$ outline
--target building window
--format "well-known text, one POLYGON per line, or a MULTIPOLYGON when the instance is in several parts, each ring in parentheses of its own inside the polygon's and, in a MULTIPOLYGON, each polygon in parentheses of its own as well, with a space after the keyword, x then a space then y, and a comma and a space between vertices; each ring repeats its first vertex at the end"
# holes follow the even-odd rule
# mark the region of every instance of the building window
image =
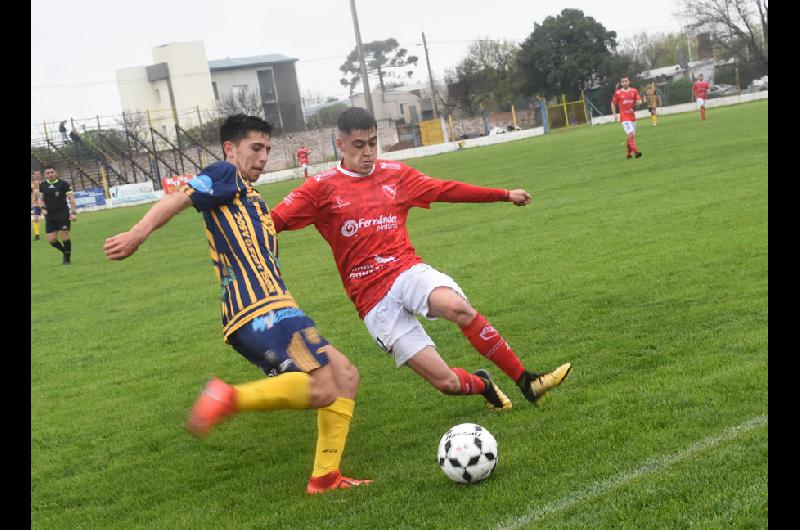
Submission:
POLYGON ((219 97, 217 85, 215 81, 212 81, 212 86, 214 94, 215 100, 219 100, 219 97))

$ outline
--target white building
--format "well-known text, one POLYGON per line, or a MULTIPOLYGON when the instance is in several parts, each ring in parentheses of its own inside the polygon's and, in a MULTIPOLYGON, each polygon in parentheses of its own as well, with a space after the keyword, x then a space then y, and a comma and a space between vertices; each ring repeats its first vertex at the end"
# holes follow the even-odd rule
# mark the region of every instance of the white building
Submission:
POLYGON ((267 54, 258 56, 213 60, 209 62, 214 95, 217 101, 229 95, 237 96, 241 92, 249 92, 260 98, 264 117, 280 132, 284 131, 291 132, 305 130, 305 123, 301 103, 300 92, 295 67, 298 59, 278 54, 267 54))
POLYGON ((157 46, 152 50, 154 65, 122 68, 115 71, 123 110, 127 113, 149 111, 155 129, 168 136, 172 136, 174 131, 173 106, 177 114, 180 125, 184 128, 190 128, 198 125, 197 109, 203 110, 216 108, 210 71, 203 41, 171 43, 157 46))
MULTIPOLYGON (((396 123, 405 124, 417 123, 424 120, 433 119, 433 111, 429 88, 423 84, 419 85, 407 85, 389 89, 382 93, 379 87, 372 91, 372 99, 375 118, 378 122, 391 120, 396 123)), ((365 94, 359 93, 351 96, 352 106, 367 108, 365 94)))

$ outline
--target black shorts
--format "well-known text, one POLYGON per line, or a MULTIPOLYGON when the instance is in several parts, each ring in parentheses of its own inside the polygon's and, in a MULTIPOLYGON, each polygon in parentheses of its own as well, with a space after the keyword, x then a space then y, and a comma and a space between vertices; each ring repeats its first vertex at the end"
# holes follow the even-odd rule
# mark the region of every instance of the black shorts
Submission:
POLYGON ((52 233, 60 230, 69 231, 70 229, 71 223, 69 219, 69 213, 60 213, 52 214, 48 213, 45 217, 45 223, 46 233, 52 233))
POLYGON ((649 112, 650 110, 651 115, 655 115, 656 113, 656 107, 648 107, 649 112))

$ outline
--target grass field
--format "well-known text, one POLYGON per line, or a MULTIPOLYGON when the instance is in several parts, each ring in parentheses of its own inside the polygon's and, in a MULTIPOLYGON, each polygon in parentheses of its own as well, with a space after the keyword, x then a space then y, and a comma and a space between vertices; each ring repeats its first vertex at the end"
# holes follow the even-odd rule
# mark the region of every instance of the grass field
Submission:
MULTIPOLYGON (((575 368, 566 383, 532 408, 510 381, 474 352, 455 326, 440 321, 424 324, 451 366, 490 368, 515 405, 508 413, 490 414, 480 397, 442 396, 407 369, 398 370, 371 340, 346 297, 327 246, 313 228, 281 235, 281 264, 290 289, 327 338, 354 361, 361 371, 362 382, 342 471, 377 480, 371 487, 310 498, 303 492, 313 458, 316 424, 313 410, 242 414, 223 424, 203 442, 183 431, 185 416, 205 381, 214 374, 234 384, 255 379, 261 374, 221 340, 218 293, 200 216, 189 209, 160 230, 128 261, 111 263, 101 253, 104 239, 133 225, 150 205, 86 213, 73 226, 73 266, 61 267, 60 254, 43 241, 31 243, 31 517, 34 528, 307 528, 394 529, 521 528, 766 528, 768 524, 768 102, 709 109, 707 123, 695 113, 663 116, 656 127, 640 120, 637 138, 644 157, 625 160, 624 134, 618 124, 564 131, 537 138, 408 161, 433 176, 495 187, 525 187, 535 199, 526 209, 505 204, 435 204, 431 210, 412 210, 409 223, 412 242, 427 262, 452 276, 533 370, 547 369, 569 360, 575 368), (469 421, 488 427, 499 443, 499 464, 488 481, 470 487, 450 483, 434 461, 439 438, 450 426, 469 421)), ((300 181, 260 187, 272 206, 300 181)))

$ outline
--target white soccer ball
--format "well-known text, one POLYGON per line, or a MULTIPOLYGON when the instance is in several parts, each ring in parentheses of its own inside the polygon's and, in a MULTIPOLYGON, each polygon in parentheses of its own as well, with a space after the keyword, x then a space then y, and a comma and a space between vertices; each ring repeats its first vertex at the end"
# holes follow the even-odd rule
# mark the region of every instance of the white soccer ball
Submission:
POLYGON ((461 483, 473 483, 486 479, 492 472, 496 466, 498 460, 497 443, 492 434, 484 428, 474 423, 464 423, 455 426, 448 430, 441 438, 437 453, 439 465, 444 473, 453 481, 461 483))

